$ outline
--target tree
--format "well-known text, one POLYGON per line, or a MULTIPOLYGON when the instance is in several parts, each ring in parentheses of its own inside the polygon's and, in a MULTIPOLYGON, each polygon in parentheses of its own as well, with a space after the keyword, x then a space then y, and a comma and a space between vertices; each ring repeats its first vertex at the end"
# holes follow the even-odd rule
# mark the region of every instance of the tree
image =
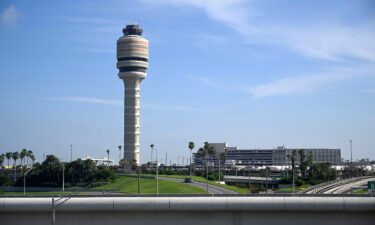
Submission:
POLYGON ((214 154, 215 154, 214 148, 207 143, 209 142, 205 142, 203 147, 199 148, 197 154, 198 157, 201 158, 207 159, 210 156, 214 154))
POLYGON ((332 168, 331 167, 330 163, 316 163, 312 164, 309 170, 308 174, 309 183, 313 185, 317 184, 322 182, 329 181, 336 179, 336 170, 332 168))
POLYGON ((194 142, 190 141, 192 142, 189 142, 188 147, 190 150, 190 172, 189 170, 190 174, 190 178, 191 177, 192 169, 192 164, 191 160, 192 150, 193 150, 195 146, 194 142))
POLYGON ((27 165, 29 165, 29 159, 31 159, 32 154, 33 156, 33 151, 32 150, 28 150, 27 155, 27 165))
POLYGON ((25 165, 24 164, 24 158, 25 158, 27 154, 27 150, 26 149, 22 149, 19 155, 19 157, 21 160, 21 166, 25 165))
MULTIPOLYGON (((213 146, 210 146, 208 142, 204 142, 204 146, 198 149, 197 156, 198 157, 205 160, 206 168, 206 178, 208 182, 208 159, 211 155, 215 154, 215 152, 213 146)), ((208 183, 207 185, 207 191, 208 189, 208 183)))
POLYGON ((297 155, 297 151, 296 150, 292 150, 292 151, 291 155, 288 155, 288 157, 291 161, 292 167, 292 171, 294 175, 295 163, 297 155))
POLYGON ((19 157, 19 153, 17 152, 13 152, 12 154, 12 158, 14 161, 14 165, 16 166, 17 165, 17 161, 19 157))
POLYGON ((0 157, 0 166, 3 166, 4 158, 5 160, 5 155, 3 154, 1 154, 0 157))
POLYGON ((12 154, 12 158, 14 161, 14 167, 15 171, 14 176, 14 181, 16 181, 17 173, 17 160, 19 157, 19 153, 17 152, 13 152, 12 154))
POLYGON ((9 152, 5 153, 5 156, 8 162, 8 170, 10 166, 10 160, 12 157, 12 152, 9 152))
POLYGON ((35 157, 33 153, 29 156, 32 161, 32 165, 34 165, 35 159, 35 157))
POLYGON ((299 168, 301 172, 302 176, 302 178, 305 178, 306 177, 306 173, 307 167, 308 166, 306 161, 305 160, 306 156, 305 158, 305 151, 302 149, 301 148, 298 152, 298 153, 300 157, 300 164, 299 168))
POLYGON ((295 163, 297 155, 297 151, 296 150, 292 150, 292 154, 287 156, 289 157, 290 161, 291 159, 292 169, 292 177, 293 183, 292 181, 293 185, 293 193, 294 195, 295 179, 295 163))

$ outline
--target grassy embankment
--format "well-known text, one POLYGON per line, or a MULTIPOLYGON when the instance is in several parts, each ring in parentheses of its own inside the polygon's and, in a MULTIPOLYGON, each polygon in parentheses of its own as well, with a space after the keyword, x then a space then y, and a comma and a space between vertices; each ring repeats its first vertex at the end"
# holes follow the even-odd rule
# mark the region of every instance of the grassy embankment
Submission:
POLYGON ((368 194, 368 189, 361 189, 353 191, 353 194, 368 194))
MULTIPOLYGON (((133 194, 138 194, 138 181, 136 176, 118 176, 115 181, 115 182, 82 191, 81 194, 83 194, 86 192, 98 192, 99 195, 102 190, 106 192, 119 192, 133 194)), ((207 192, 200 188, 193 186, 191 187, 187 184, 164 180, 159 180, 159 194, 206 194, 207 192)), ((156 179, 152 176, 143 176, 140 180, 140 194, 156 194, 156 179)), ((26 196, 47 196, 68 195, 75 192, 26 192, 26 196)), ((23 192, 4 192, 0 191, 0 195, 23 195, 23 192)))
MULTIPOLYGON (((292 193, 293 191, 293 187, 288 187, 284 188, 281 188, 277 190, 277 192, 288 193, 292 193)), ((305 185, 297 186, 295 188, 295 192, 298 192, 303 190, 311 186, 310 184, 303 184, 305 185)))
MULTIPOLYGON (((118 176, 115 182, 94 188, 95 190, 99 190, 121 192, 134 194, 138 194, 138 181, 136 176, 118 176)), ((159 180, 159 194, 206 194, 207 192, 200 188, 188 185, 189 184, 180 183, 172 181, 163 180, 159 180)), ((152 176, 143 176, 140 180, 140 194, 156 194, 156 179, 152 176)))
MULTIPOLYGON (((212 185, 224 188, 235 192, 241 194, 249 194, 249 189, 245 188, 239 188, 239 187, 222 184, 217 183, 213 181, 208 181, 208 183, 212 185)), ((192 180, 197 182, 206 183, 207 181, 205 178, 198 176, 192 176, 192 180)), ((166 177, 183 179, 189 176, 179 175, 161 175, 159 176, 166 177)))

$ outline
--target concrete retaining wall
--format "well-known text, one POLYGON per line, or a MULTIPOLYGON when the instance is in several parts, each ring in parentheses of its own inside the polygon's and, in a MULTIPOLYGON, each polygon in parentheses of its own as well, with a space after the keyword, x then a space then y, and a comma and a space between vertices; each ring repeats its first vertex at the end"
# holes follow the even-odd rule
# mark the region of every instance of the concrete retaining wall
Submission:
MULTIPOLYGON (((158 225, 173 224, 184 225, 215 224, 219 225, 224 224, 282 224, 314 225, 321 224, 374 224, 375 218, 375 198, 367 197, 102 197, 90 198, 72 198, 56 209, 56 224, 84 225, 89 224, 113 225, 122 224, 147 224, 158 225)), ((52 198, 0 198, 0 224, 52 224, 52 198)))

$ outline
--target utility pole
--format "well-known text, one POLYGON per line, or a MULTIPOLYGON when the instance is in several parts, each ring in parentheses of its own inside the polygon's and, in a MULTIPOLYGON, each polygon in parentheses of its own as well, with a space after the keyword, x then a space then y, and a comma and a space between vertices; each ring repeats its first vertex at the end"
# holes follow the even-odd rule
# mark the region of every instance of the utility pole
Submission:
POLYGON ((249 189, 249 193, 252 193, 251 186, 251 177, 250 173, 251 175, 250 171, 251 173, 250 159, 248 164, 249 168, 249 171, 248 169, 249 177, 248 181, 249 189))
POLYGON ((350 150, 351 160, 351 164, 352 162, 352 140, 350 138, 350 150))
POLYGON ((165 166, 167 166, 167 160, 168 162, 167 157, 167 152, 165 152, 165 166))
POLYGON ((63 161, 63 193, 65 190, 65 164, 63 161))
POLYGON ((158 179, 158 150, 156 149, 155 148, 156 152, 156 178, 157 188, 156 186, 157 190, 156 189, 157 192, 157 196, 159 194, 158 179))
POLYGON ((70 162, 72 162, 72 153, 73 155, 72 151, 73 152, 72 148, 73 150, 73 145, 71 143, 70 147, 70 151, 71 155, 70 154, 71 158, 70 156, 70 162))
POLYGON ((118 146, 119 152, 119 166, 122 158, 122 156, 121 152, 122 146, 121 145, 118 146))
POLYGON ((25 172, 23 176, 24 176, 24 195, 26 195, 26 175, 34 168, 32 167, 27 171, 25 172))
POLYGON ((150 145, 151 151, 151 162, 150 160, 151 166, 152 166, 153 161, 152 163, 153 157, 153 150, 154 144, 152 144, 150 145))

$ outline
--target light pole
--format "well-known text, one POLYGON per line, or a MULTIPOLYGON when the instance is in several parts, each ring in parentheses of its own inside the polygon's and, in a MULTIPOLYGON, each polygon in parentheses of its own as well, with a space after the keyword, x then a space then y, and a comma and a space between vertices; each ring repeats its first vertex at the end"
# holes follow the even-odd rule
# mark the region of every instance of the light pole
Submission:
POLYGON ((350 149, 351 161, 351 165, 352 163, 352 140, 350 138, 350 149))
POLYGON ((27 171, 24 173, 24 195, 26 195, 26 176, 33 168, 34 167, 31 168, 27 171))
POLYGON ((155 148, 156 152, 156 182, 157 186, 155 187, 157 188, 156 191, 157 196, 159 194, 158 179, 158 149, 155 148))
POLYGON ((294 167, 292 167, 292 172, 293 186, 293 196, 295 193, 295 180, 294 167))
MULTIPOLYGON (((192 182, 192 177, 191 179, 192 173, 192 164, 191 160, 192 156, 192 150, 193 150, 195 146, 194 142, 189 142, 188 147, 190 150, 190 163, 189 168, 190 182, 192 182)), ((190 185, 190 191, 192 194, 192 185, 190 185)))
POLYGON ((249 176, 248 183, 249 187, 249 193, 251 194, 252 193, 251 184, 251 172, 250 159, 248 164, 249 170, 248 169, 249 176))
POLYGON ((219 165, 218 171, 219 175, 218 173, 219 177, 219 185, 220 183, 220 166, 221 162, 219 161, 221 161, 221 157, 219 153, 219 160, 218 167, 219 165))
POLYGON ((150 164, 151 162, 151 168, 152 166, 153 152, 154 144, 152 144, 150 145, 151 151, 151 159, 150 164))
POLYGON ((65 180, 65 164, 63 161, 62 166, 62 192, 64 192, 65 180))
POLYGON ((119 165, 120 167, 121 157, 122 159, 121 155, 122 156, 121 152, 122 146, 120 145, 118 146, 119 152, 119 165))
POLYGON ((71 143, 70 147, 70 151, 71 155, 70 153, 71 158, 70 156, 70 162, 72 162, 72 157, 73 145, 71 143))
POLYGON ((205 148, 205 152, 206 164, 206 190, 208 194, 208 148, 209 147, 205 148))

